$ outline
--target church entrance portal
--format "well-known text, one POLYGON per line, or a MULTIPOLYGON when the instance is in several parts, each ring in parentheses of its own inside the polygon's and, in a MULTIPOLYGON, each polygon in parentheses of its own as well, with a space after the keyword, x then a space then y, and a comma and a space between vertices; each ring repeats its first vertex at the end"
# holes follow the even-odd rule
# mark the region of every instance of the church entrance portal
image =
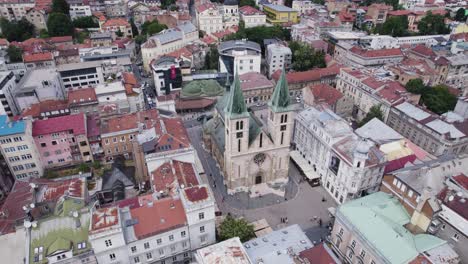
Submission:
POLYGON ((255 179, 255 184, 261 184, 262 182, 262 176, 261 175, 257 175, 255 179))

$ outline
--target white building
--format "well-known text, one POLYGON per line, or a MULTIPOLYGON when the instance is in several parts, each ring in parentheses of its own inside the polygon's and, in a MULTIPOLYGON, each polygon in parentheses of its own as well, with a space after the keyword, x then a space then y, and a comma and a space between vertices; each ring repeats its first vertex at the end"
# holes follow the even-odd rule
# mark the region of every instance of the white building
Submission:
POLYGON ((223 3, 223 26, 224 28, 228 28, 234 26, 238 26, 239 24, 239 11, 238 0, 225 0, 223 3))
POLYGON ((292 3, 292 9, 297 10, 299 15, 306 14, 320 7, 320 5, 315 4, 313 1, 309 0, 294 0, 292 3))
POLYGON ((32 135, 32 121, 30 120, 10 121, 6 115, 0 115, 0 149, 3 156, 10 169, 10 170, 17 180, 32 177, 40 177, 43 173, 43 169, 39 153, 34 142, 32 135))
POLYGON ((293 139, 296 150, 290 155, 301 168, 309 179, 315 179, 320 178, 321 183, 336 201, 340 203, 374 192, 379 189, 384 170, 385 160, 382 152, 369 140, 364 139, 353 133, 352 129, 346 121, 327 108, 321 109, 310 107, 300 112, 295 119, 295 129, 293 139))
POLYGON ((227 72, 233 75, 237 73, 241 75, 248 72, 256 72, 260 73, 261 61, 261 50, 260 45, 254 42, 245 40, 234 40, 230 41, 226 41, 219 44, 218 50, 220 55, 219 58, 219 72, 227 72))
POLYGON ((14 93, 18 108, 20 112, 34 104, 48 100, 65 100, 65 92, 61 81, 59 75, 55 69, 46 68, 42 68, 26 72, 26 74, 18 84, 14 93))
POLYGON ((258 26, 266 25, 266 15, 262 12, 253 7, 247 5, 239 8, 240 18, 244 23, 245 28, 255 27, 258 26))
POLYGON ((70 5, 70 11, 69 9, 71 19, 73 20, 80 17, 92 16, 92 14, 91 9, 89 5, 70 5))
POLYGON ((104 80, 103 70, 100 61, 94 61, 92 62, 83 62, 66 64, 62 64, 57 67, 57 71, 58 71, 61 77, 62 82, 66 90, 78 87, 94 86, 105 81, 104 80))
POLYGON ((197 7, 196 9, 196 13, 198 24, 199 30, 209 34, 210 33, 218 32, 223 30, 223 17, 219 9, 215 4, 209 2, 204 4, 197 7))
POLYGON ((35 1, 31 0, 26 0, 28 1, 6 1, 0 4, 0 12, 1 16, 6 18, 7 20, 12 21, 18 21, 25 17, 28 10, 33 9, 35 6, 35 1))
POLYGON ((449 61, 449 67, 445 83, 450 86, 456 88, 460 89, 463 93, 463 95, 468 95, 468 88, 467 90, 468 82, 468 54, 461 54, 456 56, 448 57, 447 58, 449 61))
POLYGON ((20 113, 19 112, 15 99, 14 95, 14 91, 17 85, 15 76, 13 72, 9 71, 0 72, 0 100, 1 98, 0 115, 6 114, 11 117, 20 113))
POLYGON ((198 30, 194 25, 187 21, 186 23, 179 25, 175 28, 168 29, 161 32, 151 37, 141 46, 141 50, 143 62, 144 70, 149 71, 150 69, 150 62, 154 59, 156 59, 163 55, 179 49, 183 47, 189 43, 194 41, 199 38, 198 30))
POLYGON ((279 43, 275 43, 267 46, 266 55, 265 53, 268 72, 269 77, 271 78, 271 75, 278 70, 283 70, 284 68, 287 72, 291 68, 292 60, 292 53, 290 48, 279 43))

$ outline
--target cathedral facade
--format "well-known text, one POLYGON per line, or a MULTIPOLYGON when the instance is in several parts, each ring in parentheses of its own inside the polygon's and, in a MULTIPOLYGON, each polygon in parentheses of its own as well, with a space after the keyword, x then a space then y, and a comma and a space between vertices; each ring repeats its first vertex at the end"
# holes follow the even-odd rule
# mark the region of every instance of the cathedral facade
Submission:
POLYGON ((236 75, 234 81, 229 90, 218 102, 215 108, 214 118, 204 124, 204 144, 219 163, 224 176, 224 182, 230 194, 242 191, 249 191, 251 187, 257 184, 266 183, 272 185, 285 183, 288 179, 290 143, 294 124, 294 112, 291 107, 287 82, 283 71, 282 75, 275 88, 271 100, 268 104, 268 114, 259 116, 247 109, 242 92, 238 75, 236 75))

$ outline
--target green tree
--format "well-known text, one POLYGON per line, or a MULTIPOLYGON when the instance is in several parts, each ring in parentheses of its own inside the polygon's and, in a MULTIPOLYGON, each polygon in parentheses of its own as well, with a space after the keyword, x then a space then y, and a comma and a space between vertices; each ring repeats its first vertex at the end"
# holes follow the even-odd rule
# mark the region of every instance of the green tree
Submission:
POLYGON ((394 37, 399 37, 408 35, 408 21, 407 16, 399 16, 395 17, 390 17, 382 24, 375 27, 374 32, 383 35, 390 35, 394 37))
POLYGON ((219 228, 219 238, 223 241, 235 237, 240 237, 241 242, 245 242, 255 237, 253 225, 249 224, 246 220, 242 219, 235 219, 229 215, 225 219, 221 224, 219 228))
POLYGON ((51 13, 62 13, 68 15, 69 15, 69 8, 70 10, 69 4, 65 1, 67 0, 53 0, 52 3, 51 13))
POLYGON ((423 94, 425 89, 427 89, 426 86, 420 78, 416 79, 409 80, 405 86, 406 90, 411 93, 416 94, 423 94))
POLYGON ((383 113, 380 105, 375 105, 371 107, 369 111, 363 119, 359 123, 359 127, 361 127, 374 118, 378 118, 379 120, 383 121, 383 113))
POLYGON ((154 21, 148 22, 148 21, 143 24, 141 34, 144 35, 153 35, 158 33, 165 29, 167 29, 167 26, 163 24, 159 24, 157 20, 152 20, 154 21))
POLYGON ((18 41, 20 42, 25 40, 31 38, 34 31, 35 31, 35 27, 28 21, 24 18, 18 21, 11 21, 11 22, 2 17, 1 19, 0 17, 0 27, 3 34, 6 39, 11 42, 14 41, 18 41))
POLYGON ((119 37, 123 37, 123 33, 120 29, 120 27, 116 33, 115 31, 116 36, 119 37))
POLYGON ((140 34, 142 35, 138 35, 135 39, 136 44, 140 45, 144 43, 144 41, 145 43, 147 39, 146 35, 140 34))
POLYGON ((255 1, 253 0, 240 0, 239 5, 239 7, 246 6, 250 6, 255 7, 256 5, 255 1))
POLYGON ((93 16, 85 16, 83 17, 79 17, 73 20, 73 26, 76 28, 83 28, 81 29, 88 28, 98 28, 99 26, 98 22, 97 22, 93 16))
POLYGON ((161 0, 161 7, 162 9, 166 9, 170 6, 174 4, 175 4, 176 0, 161 0))
POLYGON ((283 40, 290 40, 290 31, 278 25, 272 27, 260 26, 248 28, 241 28, 235 33, 229 35, 224 38, 225 40, 248 39, 259 44, 263 47, 263 40, 268 39, 277 38, 283 40))
POLYGON ((49 31, 49 35, 52 36, 68 36, 73 35, 74 29, 69 17, 66 15, 62 13, 51 13, 49 16, 47 23, 47 27, 49 31))
POLYGON ((444 16, 440 15, 435 15, 430 11, 428 11, 425 16, 421 19, 418 25, 419 34, 422 35, 448 34, 449 32, 450 34, 450 30, 447 25, 446 25, 444 20, 445 20, 444 16))
POLYGON ((39 37, 42 38, 48 38, 50 37, 48 31, 45 29, 41 29, 39 33, 39 37))
POLYGON ((133 18, 130 18, 130 21, 132 32, 133 37, 137 37, 135 36, 139 35, 139 32, 137 27, 135 23, 133 18))
POLYGON ((89 164, 83 163, 82 163, 78 165, 78 170, 81 172, 88 172, 90 171, 90 167, 89 164))
POLYGON ((464 22, 467 20, 466 11, 464 8, 459 8, 456 13, 455 17, 453 18, 457 21, 464 22))
POLYGON ((457 101, 457 97, 451 93, 445 85, 439 85, 432 87, 422 94, 421 101, 428 109, 435 113, 440 114, 438 115, 445 113, 454 109, 457 101))
POLYGON ((75 38, 77 42, 81 44, 84 43, 85 39, 87 39, 89 36, 89 32, 86 30, 81 30, 83 31, 78 31, 74 34, 74 38, 75 38))
POLYGON ((95 160, 94 162, 93 160, 92 167, 95 169, 100 169, 102 166, 101 162, 97 160, 95 160))
POLYGON ((204 69, 209 69, 218 70, 219 57, 219 53, 217 47, 213 45, 212 45, 206 55, 205 60, 204 69))
POLYGON ((7 54, 9 58, 10 62, 14 63, 15 62, 21 62, 22 60, 22 52, 21 48, 11 45, 7 48, 7 54))
POLYGON ((309 70, 313 68, 321 68, 326 67, 325 57, 325 53, 321 51, 316 51, 308 45, 306 44, 295 41, 291 41, 289 44, 289 48, 291 49, 292 55, 292 68, 296 71, 304 71, 309 70))

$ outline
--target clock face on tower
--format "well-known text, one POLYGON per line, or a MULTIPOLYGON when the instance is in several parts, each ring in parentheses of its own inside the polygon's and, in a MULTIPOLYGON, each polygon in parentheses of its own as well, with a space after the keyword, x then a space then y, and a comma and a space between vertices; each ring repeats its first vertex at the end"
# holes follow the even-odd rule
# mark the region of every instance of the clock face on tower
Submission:
POLYGON ((263 153, 259 153, 255 155, 253 159, 254 163, 258 165, 259 166, 261 166, 265 160, 266 159, 266 155, 263 153))

